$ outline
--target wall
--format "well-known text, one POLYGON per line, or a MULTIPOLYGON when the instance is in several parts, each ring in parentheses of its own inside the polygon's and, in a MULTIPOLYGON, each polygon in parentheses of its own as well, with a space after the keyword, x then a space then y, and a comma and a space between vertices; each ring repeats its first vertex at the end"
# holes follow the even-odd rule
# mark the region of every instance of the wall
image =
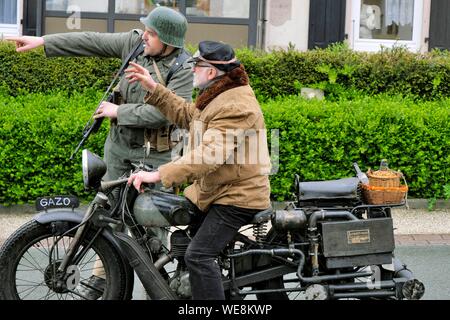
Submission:
POLYGON ((426 39, 430 38, 429 37, 430 27, 431 7, 431 0, 423 0, 424 2, 423 11, 423 15, 422 38, 420 52, 424 53, 429 51, 429 43, 426 39))
POLYGON ((310 0, 267 0, 266 9, 266 20, 267 18, 264 50, 270 50, 278 48, 287 48, 289 43, 294 44, 296 49, 302 51, 306 51, 308 47, 309 15, 310 0))

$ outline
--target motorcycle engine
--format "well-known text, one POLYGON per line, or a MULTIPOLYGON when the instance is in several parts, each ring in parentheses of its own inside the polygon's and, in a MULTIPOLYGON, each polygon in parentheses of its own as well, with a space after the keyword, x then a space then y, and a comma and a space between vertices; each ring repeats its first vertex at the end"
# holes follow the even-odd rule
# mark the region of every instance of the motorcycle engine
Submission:
POLYGON ((169 285, 171 289, 172 290, 182 299, 186 299, 191 298, 192 293, 191 292, 191 288, 189 280, 189 272, 187 271, 181 271, 181 272, 171 279, 169 285))
POLYGON ((181 260, 184 264, 184 256, 188 247, 190 243, 190 240, 188 236, 184 230, 177 230, 172 233, 170 241, 171 247, 171 251, 172 255, 180 261, 181 260))
POLYGON ((178 260, 178 264, 177 271, 174 277, 170 279, 169 284, 170 288, 182 299, 187 299, 191 297, 191 288, 189 280, 189 274, 186 268, 184 260, 184 256, 188 247, 190 240, 188 236, 184 230, 177 230, 172 233, 170 242, 171 244, 171 252, 172 256, 178 260))

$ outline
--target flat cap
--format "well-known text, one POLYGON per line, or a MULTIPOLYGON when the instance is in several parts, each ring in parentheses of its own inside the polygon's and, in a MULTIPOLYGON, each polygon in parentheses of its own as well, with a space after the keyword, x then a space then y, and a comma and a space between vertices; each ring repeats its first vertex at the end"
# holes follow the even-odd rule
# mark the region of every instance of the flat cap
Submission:
POLYGON ((212 65, 218 69, 223 71, 228 72, 240 66, 241 62, 236 58, 235 53, 233 49, 230 45, 224 43, 212 41, 203 41, 199 43, 199 49, 194 56, 194 61, 203 61, 208 63, 212 65))

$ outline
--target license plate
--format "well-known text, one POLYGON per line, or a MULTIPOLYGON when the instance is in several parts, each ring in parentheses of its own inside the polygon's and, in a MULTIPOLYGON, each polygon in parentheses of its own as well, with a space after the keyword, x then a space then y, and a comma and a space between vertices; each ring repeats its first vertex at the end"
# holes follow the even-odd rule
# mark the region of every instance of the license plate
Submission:
POLYGON ((79 207, 79 201, 77 197, 73 196, 52 196, 50 197, 41 197, 36 199, 36 203, 35 203, 37 212, 38 211, 44 211, 49 209, 60 208, 75 208, 79 207))

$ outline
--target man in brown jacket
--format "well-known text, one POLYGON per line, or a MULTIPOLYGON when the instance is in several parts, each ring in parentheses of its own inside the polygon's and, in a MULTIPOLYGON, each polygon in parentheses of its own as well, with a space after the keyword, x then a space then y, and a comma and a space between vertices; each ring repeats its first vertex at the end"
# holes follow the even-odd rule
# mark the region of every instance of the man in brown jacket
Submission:
POLYGON ((205 213, 203 221, 188 247, 185 257, 185 261, 189 270, 193 299, 224 299, 224 295, 220 270, 215 261, 219 254, 233 238, 240 228, 251 221, 255 214, 270 207, 270 186, 268 176, 270 169, 270 162, 263 114, 249 83, 248 76, 229 45, 205 40, 199 44, 199 50, 194 57, 194 86, 201 90, 195 104, 188 103, 154 81, 145 69, 135 64, 127 70, 129 82, 139 81, 148 92, 144 101, 156 107, 171 121, 179 126, 190 130, 189 148, 179 160, 160 166, 156 172, 142 172, 132 175, 129 180, 140 191, 142 183, 155 183, 161 181, 165 187, 177 186, 187 182, 193 182, 185 191, 185 196, 205 213))

